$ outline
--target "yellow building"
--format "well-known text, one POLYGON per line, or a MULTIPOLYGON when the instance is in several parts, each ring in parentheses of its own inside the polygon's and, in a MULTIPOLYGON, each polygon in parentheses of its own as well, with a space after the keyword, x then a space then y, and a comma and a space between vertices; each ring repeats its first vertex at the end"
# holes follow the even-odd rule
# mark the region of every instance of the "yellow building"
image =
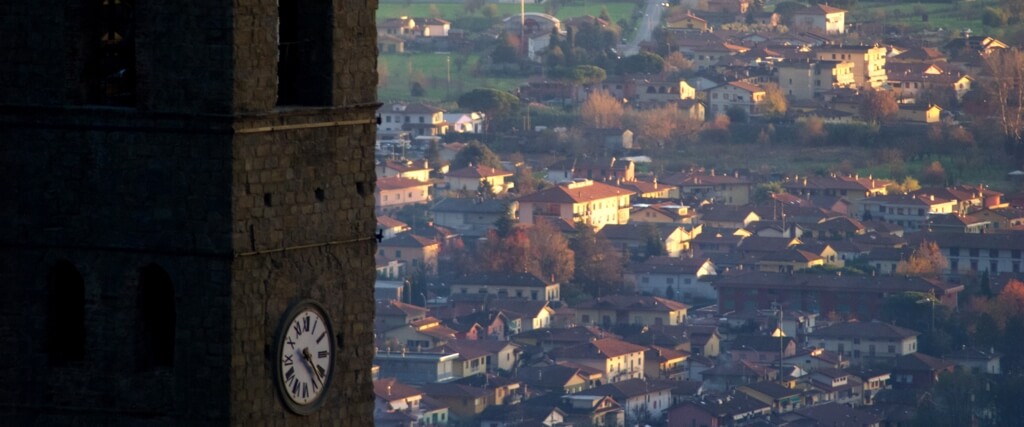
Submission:
POLYGON ((598 230, 606 224, 626 224, 629 220, 631 192, 622 188, 585 179, 576 179, 575 181, 536 192, 519 198, 521 223, 533 225, 539 217, 559 218, 572 223, 581 222, 598 230))
POLYGON ((513 173, 499 169, 477 165, 450 171, 445 177, 449 192, 467 191, 474 192, 481 188, 489 187, 491 194, 500 194, 505 192, 514 185, 509 179, 513 176, 513 173))
POLYGON ((819 60, 844 61, 853 61, 853 73, 856 86, 863 88, 877 88, 887 83, 886 65, 886 48, 875 45, 871 46, 863 45, 822 45, 814 48, 815 57, 819 60))
POLYGON ((708 24, 706 20, 693 15, 691 11, 687 11, 685 15, 677 18, 671 18, 666 21, 665 28, 672 30, 684 30, 707 31, 708 27, 708 24))
POLYGON ((826 60, 813 61, 801 60, 786 60, 777 65, 779 87, 786 96, 793 100, 813 100, 817 94, 839 88, 846 88, 856 86, 854 75, 854 62, 842 60, 838 61, 826 60))
POLYGON ((376 183, 375 198, 376 210, 378 214, 386 214, 395 211, 404 206, 412 204, 425 204, 431 200, 430 189, 433 184, 426 182, 422 182, 415 179, 398 177, 389 177, 385 178, 378 178, 376 183))
POLYGON ((486 294, 501 298, 521 298, 536 301, 558 301, 560 297, 560 285, 528 272, 520 273, 481 273, 471 275, 454 280, 451 284, 451 294, 486 294))
POLYGON ((389 239, 384 240, 378 244, 378 255, 404 262, 410 269, 422 271, 429 275, 437 275, 438 257, 440 250, 440 243, 433 239, 406 232, 389 239))

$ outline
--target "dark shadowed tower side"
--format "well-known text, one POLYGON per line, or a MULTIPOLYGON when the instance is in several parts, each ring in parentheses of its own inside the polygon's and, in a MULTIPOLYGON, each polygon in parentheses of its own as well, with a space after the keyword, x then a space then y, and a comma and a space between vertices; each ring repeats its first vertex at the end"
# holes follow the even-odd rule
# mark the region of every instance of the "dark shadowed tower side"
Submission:
POLYGON ((46 0, 0 7, 0 146, 0 420, 9 425, 370 425, 372 418, 371 368, 374 270, 373 153, 376 101, 375 0, 183 0, 168 2, 141 0, 46 0), (289 412, 274 382, 276 340, 282 316, 303 299, 320 302, 336 334, 332 379, 323 406, 307 416, 289 412))

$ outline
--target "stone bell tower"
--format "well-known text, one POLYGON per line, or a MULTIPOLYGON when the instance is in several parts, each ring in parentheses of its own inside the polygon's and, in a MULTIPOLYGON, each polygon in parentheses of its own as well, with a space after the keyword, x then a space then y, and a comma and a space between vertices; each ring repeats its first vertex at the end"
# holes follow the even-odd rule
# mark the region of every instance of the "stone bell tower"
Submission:
POLYGON ((368 425, 373 422, 371 380, 375 217, 373 212, 376 85, 375 1, 310 0, 156 1, 134 0, 45 0, 3 9, 0 72, 0 280, 0 417, 15 425, 368 425), (330 378, 322 402, 303 416, 286 406, 275 376, 275 348, 285 314, 300 301, 316 301, 333 329, 330 378))

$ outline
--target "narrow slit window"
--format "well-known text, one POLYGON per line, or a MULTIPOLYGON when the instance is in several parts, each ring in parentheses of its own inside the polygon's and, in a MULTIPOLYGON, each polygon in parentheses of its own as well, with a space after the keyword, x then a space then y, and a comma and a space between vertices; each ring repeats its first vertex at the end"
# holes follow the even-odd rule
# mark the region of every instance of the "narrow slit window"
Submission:
POLYGON ((60 366, 70 362, 83 360, 85 355, 86 330, 85 323, 85 290, 84 281, 76 268, 69 261, 63 260, 55 264, 48 277, 47 297, 46 349, 49 355, 49 363, 53 366, 60 366))
POLYGON ((150 370, 162 367, 172 367, 174 363, 176 324, 175 296, 173 285, 166 271, 156 265, 151 264, 140 271, 138 297, 139 320, 138 325, 138 366, 140 370, 150 370))

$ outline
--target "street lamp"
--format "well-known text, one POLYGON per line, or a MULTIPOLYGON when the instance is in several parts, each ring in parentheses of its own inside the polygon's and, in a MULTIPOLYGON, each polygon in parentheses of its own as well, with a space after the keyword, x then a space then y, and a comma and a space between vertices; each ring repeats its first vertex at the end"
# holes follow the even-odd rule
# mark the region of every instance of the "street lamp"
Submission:
POLYGON ((771 336, 779 339, 780 344, 779 345, 780 349, 779 364, 780 368, 778 373, 780 385, 784 385, 783 373, 784 371, 783 363, 784 353, 784 339, 786 336, 783 329, 783 314, 781 304, 775 303, 777 304, 773 304, 778 316, 777 327, 772 333, 771 336))
POLYGON ((923 298, 915 302, 918 304, 930 304, 931 308, 931 315, 929 332, 934 332, 935 310, 934 312, 935 307, 936 297, 933 289, 930 294, 924 298, 923 298))

